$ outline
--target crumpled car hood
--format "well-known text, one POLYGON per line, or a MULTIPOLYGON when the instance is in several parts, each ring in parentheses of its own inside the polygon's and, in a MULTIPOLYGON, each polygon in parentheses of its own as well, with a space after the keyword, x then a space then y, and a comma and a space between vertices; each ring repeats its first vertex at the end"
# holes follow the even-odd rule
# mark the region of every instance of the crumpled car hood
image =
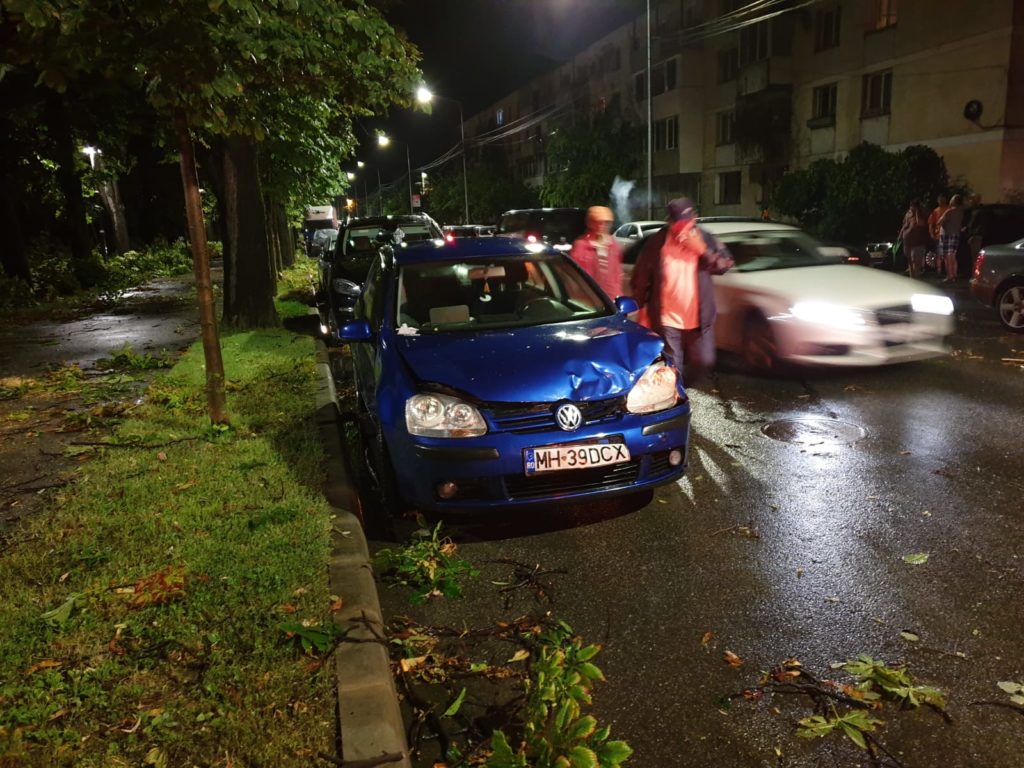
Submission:
POLYGON ((619 316, 574 322, 489 332, 395 336, 396 348, 419 382, 451 388, 481 401, 518 403, 592 400, 626 394, 645 369, 658 357, 663 345, 662 340, 646 329, 619 316))

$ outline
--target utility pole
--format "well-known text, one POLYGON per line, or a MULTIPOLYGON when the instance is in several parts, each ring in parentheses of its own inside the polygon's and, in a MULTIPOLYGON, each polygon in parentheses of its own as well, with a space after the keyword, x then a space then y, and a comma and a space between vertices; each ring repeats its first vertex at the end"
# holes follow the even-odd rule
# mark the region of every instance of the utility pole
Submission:
POLYGON ((464 224, 469 224, 468 189, 467 172, 466 147, 465 139, 463 109, 461 101, 456 101, 459 109, 460 133, 461 140, 462 162, 464 197, 464 224))
POLYGON ((653 108, 651 87, 652 83, 652 33, 651 0, 647 0, 646 5, 646 88, 647 110, 647 216, 649 220, 653 218, 653 108))
POLYGON ((411 167, 409 146, 406 142, 407 168, 410 213, 414 214, 415 212, 413 204, 413 189, 411 167))

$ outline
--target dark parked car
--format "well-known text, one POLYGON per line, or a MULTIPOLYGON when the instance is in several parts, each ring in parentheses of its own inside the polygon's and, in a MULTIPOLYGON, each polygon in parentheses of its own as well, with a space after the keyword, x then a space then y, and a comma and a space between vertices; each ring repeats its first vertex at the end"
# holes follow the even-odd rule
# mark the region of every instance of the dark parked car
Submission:
POLYGON ((338 235, 338 230, 334 229, 321 229, 314 232, 309 246, 308 255, 312 258, 318 259, 322 256, 333 252, 338 235))
POLYGON ((975 249, 1014 242, 1024 237, 1024 205, 1004 204, 984 204, 967 210, 965 214, 964 227, 966 236, 962 238, 958 254, 958 266, 961 276, 970 272, 977 254, 975 249), (977 245, 973 251, 971 246, 972 238, 976 238, 977 245))
POLYGON ((333 252, 323 252, 319 261, 320 282, 317 297, 317 302, 322 333, 330 340, 335 339, 338 327, 350 317, 368 271, 381 246, 393 242, 400 248, 416 241, 442 239, 443 235, 437 223, 425 213, 395 216, 352 218, 340 230, 333 252))
POLYGON ((341 327, 340 338, 351 343, 358 405, 368 415, 375 474, 386 506, 394 508, 405 502, 424 510, 507 508, 644 491, 680 478, 686 463, 690 408, 680 377, 662 358, 663 340, 627 316, 638 307, 630 297, 612 302, 566 254, 516 238, 493 237, 382 248, 370 271, 353 320, 341 327))
POLYGON ((996 309, 1000 321, 1005 328, 1018 333, 1024 333, 1024 239, 1008 244, 985 247, 979 254, 976 261, 971 282, 971 291, 975 298, 996 309))
POLYGON ((538 208, 511 210, 503 213, 496 234, 526 238, 530 242, 541 242, 549 244, 558 250, 569 251, 574 241, 586 231, 586 211, 581 208, 538 208))

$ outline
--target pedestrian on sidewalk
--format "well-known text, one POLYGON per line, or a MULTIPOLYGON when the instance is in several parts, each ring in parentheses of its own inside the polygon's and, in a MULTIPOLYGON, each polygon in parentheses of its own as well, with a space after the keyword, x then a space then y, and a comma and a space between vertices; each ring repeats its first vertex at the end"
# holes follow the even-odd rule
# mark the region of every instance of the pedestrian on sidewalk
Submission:
POLYGON ((950 207, 939 217, 939 239, 938 254, 939 258, 944 264, 946 276, 942 282, 954 282, 957 277, 957 252, 963 224, 964 212, 962 197, 958 194, 954 194, 950 201, 950 207))
POLYGON ((943 267, 942 258, 938 256, 938 246, 940 237, 939 224, 939 220, 949 207, 949 200, 947 195, 943 194, 939 194, 937 200, 937 204, 931 213, 928 218, 928 228, 931 241, 931 248, 936 255, 935 264, 936 272, 941 275, 943 271, 943 267))
POLYGON ((903 244, 903 251, 907 255, 910 277, 917 278, 923 274, 926 249, 929 242, 928 221, 922 205, 918 199, 912 200, 904 217, 903 223, 899 236, 903 244))
POLYGON ((668 203, 668 225, 649 238, 641 250, 631 277, 632 295, 646 312, 651 328, 665 339, 667 355, 689 386, 696 383, 713 367, 715 360, 715 344, 713 326, 716 313, 711 275, 725 273, 734 263, 728 249, 709 233, 704 232, 697 224, 695 207, 688 198, 679 198, 668 203))
POLYGON ((570 255, 579 266, 592 277, 612 300, 623 295, 622 276, 622 253, 617 241, 610 234, 610 228, 614 218, 611 210, 603 206, 593 206, 588 209, 586 219, 587 231, 573 243, 570 255))

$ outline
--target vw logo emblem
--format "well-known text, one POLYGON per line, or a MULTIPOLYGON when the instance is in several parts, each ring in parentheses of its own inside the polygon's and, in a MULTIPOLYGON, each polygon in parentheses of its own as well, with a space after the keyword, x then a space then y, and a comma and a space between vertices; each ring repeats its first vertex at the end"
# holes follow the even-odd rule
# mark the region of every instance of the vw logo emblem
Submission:
POLYGON ((566 403, 558 407, 555 412, 556 421, 559 427, 565 431, 574 431, 580 427, 582 423, 582 414, 578 407, 570 403, 566 403))

